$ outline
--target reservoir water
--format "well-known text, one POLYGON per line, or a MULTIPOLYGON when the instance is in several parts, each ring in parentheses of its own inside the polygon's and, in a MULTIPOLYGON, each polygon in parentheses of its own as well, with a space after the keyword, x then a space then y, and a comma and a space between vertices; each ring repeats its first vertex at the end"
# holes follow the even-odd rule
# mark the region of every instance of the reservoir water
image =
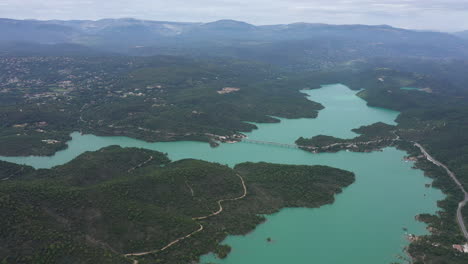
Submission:
MULTIPOLYGON (((245 236, 230 236, 223 243, 232 246, 232 251, 226 259, 221 260, 210 254, 202 257, 201 263, 250 264, 266 263, 273 264, 295 263, 340 264, 386 264, 399 261, 399 258, 405 256, 403 249, 407 244, 404 228, 410 233, 418 235, 427 233, 425 224, 416 221, 415 216, 421 213, 433 213, 437 211, 436 201, 443 199, 443 194, 438 190, 424 186, 432 181, 423 175, 423 171, 412 169, 413 163, 403 161, 404 152, 389 147, 382 152, 362 153, 346 152, 315 154, 296 149, 246 143, 222 144, 217 148, 210 148, 208 144, 199 142, 176 142, 150 143, 125 137, 101 137, 73 133, 68 148, 50 157, 0 157, 1 160, 30 165, 39 168, 48 168, 68 162, 83 152, 96 150, 109 145, 119 145, 125 147, 140 147, 166 152, 172 160, 191 158, 201 159, 231 166, 246 161, 262 161, 287 164, 327 165, 353 171, 356 175, 356 182, 336 196, 335 203, 314 209, 298 208, 283 209, 278 213, 267 216, 267 221, 245 236), (271 238, 273 242, 267 242, 267 238, 271 238)), ((259 129, 247 134, 248 138, 281 143, 293 143, 299 136, 310 137, 320 134, 350 138, 356 135, 351 129, 377 122, 393 123, 399 112, 367 106, 365 101, 356 96, 356 92, 342 85, 326 85, 320 89, 304 91, 311 100, 322 103, 325 107, 316 119, 281 119, 281 123, 271 124, 257 124, 259 129)))

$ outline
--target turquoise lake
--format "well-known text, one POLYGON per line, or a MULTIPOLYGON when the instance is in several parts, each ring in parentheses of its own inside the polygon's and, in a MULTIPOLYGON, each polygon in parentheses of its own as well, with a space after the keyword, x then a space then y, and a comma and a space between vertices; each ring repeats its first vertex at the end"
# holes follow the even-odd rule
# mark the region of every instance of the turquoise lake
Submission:
MULTIPOLYGON (((211 148, 208 144, 199 142, 176 142, 150 143, 125 137, 101 137, 73 133, 68 148, 50 157, 0 157, 1 160, 30 165, 39 168, 48 168, 68 162, 83 152, 97 150, 108 145, 119 145, 125 147, 140 147, 166 152, 172 160, 191 158, 201 159, 231 166, 246 161, 262 161, 287 164, 327 165, 352 171, 356 174, 356 182, 336 196, 335 203, 314 209, 298 208, 288 208, 267 217, 267 221, 245 236, 230 236, 223 243, 232 246, 232 253, 225 259, 221 260, 210 254, 202 257, 201 263, 252 264, 266 263, 273 264, 295 263, 340 264, 373 264, 394 262, 405 256, 403 249, 408 245, 403 228, 407 228, 409 233, 420 235, 427 233, 425 224, 416 221, 415 216, 421 213, 435 213, 438 209, 435 203, 445 197, 438 189, 424 187, 432 181, 423 175, 423 171, 412 169, 413 163, 402 160, 406 153, 392 148, 386 148, 383 152, 361 153, 346 152, 314 154, 297 149, 247 143, 223 144, 216 148, 211 148), (266 242, 270 236, 273 242, 266 242)), ((340 84, 324 86, 320 89, 303 91, 311 100, 322 103, 325 107, 316 119, 281 119, 281 123, 269 124, 257 124, 258 129, 246 134, 248 138, 281 143, 293 143, 299 136, 310 137, 320 134, 349 138, 356 136, 351 129, 377 122, 392 124, 399 113, 385 109, 368 107, 365 101, 355 95, 357 93, 340 84)))

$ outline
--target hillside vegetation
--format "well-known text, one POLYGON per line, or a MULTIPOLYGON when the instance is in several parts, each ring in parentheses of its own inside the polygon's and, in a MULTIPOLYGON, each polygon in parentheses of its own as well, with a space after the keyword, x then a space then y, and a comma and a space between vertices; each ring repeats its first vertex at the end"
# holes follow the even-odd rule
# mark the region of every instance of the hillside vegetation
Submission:
POLYGON ((70 57, 16 57, 12 58, 0 58, 0 65, 4 70, 0 72, 0 144, 4 146, 0 151, 0 155, 16 156, 25 155, 52 155, 55 151, 65 148, 70 132, 79 131, 101 135, 122 135, 149 141, 195 140, 208 141, 213 135, 230 136, 243 131, 250 131, 257 126, 243 122, 278 122, 273 116, 290 118, 315 117, 318 110, 323 108, 320 104, 309 101, 299 91, 303 86, 294 87, 282 73, 274 67, 257 63, 224 59, 208 60, 198 60, 176 57, 133 58, 129 57, 82 58, 70 57), (229 93, 222 92, 227 88, 229 93))
POLYGON ((187 263, 210 251, 225 255, 230 249, 218 244, 229 234, 246 234, 265 219, 258 215, 272 213, 284 207, 316 207, 333 202, 335 194, 354 181, 354 175, 350 172, 323 166, 301 166, 246 163, 237 165, 235 170, 222 165, 196 160, 184 160, 172 162, 162 153, 140 149, 111 146, 95 152, 86 152, 67 164, 50 169, 35 170, 29 167, 4 162, 0 163, 0 175, 8 177, 0 182, 0 211, 2 215, 0 237, 0 258, 6 263, 132 263, 133 259, 138 259, 139 263, 187 263), (203 230, 163 251, 157 251, 172 241, 198 230, 201 224, 203 230), (198 220, 193 218, 209 215, 219 210, 218 200, 242 197, 242 199, 227 201, 222 204, 224 210, 220 214, 198 220), (123 254, 156 251, 140 257, 123 254), (241 178, 245 183, 248 192, 244 198, 241 178))

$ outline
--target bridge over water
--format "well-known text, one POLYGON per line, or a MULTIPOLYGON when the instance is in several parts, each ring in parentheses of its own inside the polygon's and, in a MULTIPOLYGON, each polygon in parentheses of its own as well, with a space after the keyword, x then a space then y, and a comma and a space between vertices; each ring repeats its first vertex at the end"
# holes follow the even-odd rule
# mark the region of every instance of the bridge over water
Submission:
POLYGON ((301 148, 310 149, 314 149, 317 147, 307 146, 302 146, 295 144, 290 144, 274 142, 266 141, 256 140, 245 138, 244 137, 241 141, 243 142, 255 144, 268 145, 281 147, 290 148, 303 149, 301 148))

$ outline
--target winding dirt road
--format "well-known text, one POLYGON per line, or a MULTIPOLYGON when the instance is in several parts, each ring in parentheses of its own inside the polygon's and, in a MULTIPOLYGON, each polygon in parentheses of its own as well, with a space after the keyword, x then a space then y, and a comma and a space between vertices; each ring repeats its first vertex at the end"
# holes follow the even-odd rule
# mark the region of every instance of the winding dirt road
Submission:
MULTIPOLYGON (((159 252, 163 251, 180 242, 200 232, 204 229, 203 225, 201 223, 197 223, 199 224, 199 228, 193 232, 189 234, 176 239, 160 249, 157 249, 150 251, 134 253, 130 253, 123 255, 126 257, 138 256, 142 256, 159 252)), ((198 217, 194 217, 191 219, 196 220, 201 220, 206 219, 210 217, 215 216, 219 214, 223 211, 222 203, 226 201, 234 201, 242 199, 246 197, 248 192, 243 178, 238 174, 236 175, 240 178, 243 188, 243 194, 240 196, 235 198, 218 200, 217 203, 219 205, 219 209, 215 212, 205 216, 198 217)), ((134 260, 133 264, 138 264, 138 260, 134 260)))
POLYGON ((195 196, 194 191, 190 185, 189 184, 187 180, 186 179, 185 183, 191 193, 191 196, 194 197, 195 196))
POLYGON ((243 191, 244 191, 243 195, 239 197, 230 199, 226 199, 218 200, 217 202, 219 206, 219 207, 218 211, 214 212, 212 214, 205 216, 191 218, 194 220, 202 220, 210 217, 215 216, 219 214, 223 211, 222 203, 226 201, 234 201, 242 199, 247 195, 247 189, 244 181, 242 177, 238 174, 237 175, 240 179, 243 187, 243 191))
POLYGON ((456 176, 453 172, 449 170, 447 166, 433 158, 425 149, 425 148, 418 143, 413 144, 419 148, 428 161, 429 161, 436 165, 445 169, 447 173, 452 179, 463 193, 464 195, 464 199, 460 202, 459 202, 457 210, 457 222, 466 240, 468 241, 468 232, 465 225, 463 218, 462 211, 463 207, 468 203, 468 194, 467 192, 456 176))
POLYGON ((135 256, 141 256, 145 255, 159 252, 163 251, 177 243, 183 240, 192 236, 197 233, 202 231, 204 229, 203 225, 199 224, 199 229, 198 229, 191 233, 185 236, 179 238, 171 242, 165 246, 163 248, 150 251, 143 252, 137 253, 131 253, 123 255, 126 257, 135 256))
POLYGON ((153 160, 153 156, 149 156, 151 157, 147 160, 141 163, 134 167, 130 168, 127 172, 129 173, 136 169, 141 167, 143 166, 152 160, 153 160))

